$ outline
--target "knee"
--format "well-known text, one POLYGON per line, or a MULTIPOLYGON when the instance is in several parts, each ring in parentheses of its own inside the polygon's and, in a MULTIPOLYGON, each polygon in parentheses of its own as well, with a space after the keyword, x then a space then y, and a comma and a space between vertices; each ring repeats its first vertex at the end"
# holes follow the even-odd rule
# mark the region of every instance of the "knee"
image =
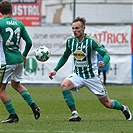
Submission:
POLYGON ((64 83, 60 83, 62 84, 60 85, 62 89, 64 89, 68 88, 68 85, 64 83))
POLYGON ((64 80, 61 84, 61 86, 62 90, 66 89, 70 89, 74 88, 74 86, 72 82, 68 80, 64 80))
POLYGON ((62 90, 69 89, 70 90, 74 88, 74 85, 70 80, 66 79, 61 83, 61 86, 62 90))

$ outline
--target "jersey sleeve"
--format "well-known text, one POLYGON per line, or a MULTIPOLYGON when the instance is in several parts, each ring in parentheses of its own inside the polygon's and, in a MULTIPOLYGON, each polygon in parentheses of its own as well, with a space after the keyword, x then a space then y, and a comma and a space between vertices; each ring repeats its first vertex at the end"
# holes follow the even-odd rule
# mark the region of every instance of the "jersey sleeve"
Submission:
POLYGON ((100 44, 95 38, 93 41, 92 39, 92 48, 98 52, 103 58, 103 61, 105 65, 109 63, 110 59, 110 56, 106 49, 102 46, 100 44))
POLYGON ((23 57, 24 55, 26 57, 28 53, 31 48, 32 44, 32 41, 24 25, 22 24, 21 23, 22 28, 22 32, 21 35, 23 39, 26 43, 25 48, 23 53, 23 57))
POLYGON ((63 54, 59 60, 55 68, 53 69, 56 71, 58 71, 67 61, 71 53, 70 47, 69 49, 67 42, 66 44, 66 48, 63 54))

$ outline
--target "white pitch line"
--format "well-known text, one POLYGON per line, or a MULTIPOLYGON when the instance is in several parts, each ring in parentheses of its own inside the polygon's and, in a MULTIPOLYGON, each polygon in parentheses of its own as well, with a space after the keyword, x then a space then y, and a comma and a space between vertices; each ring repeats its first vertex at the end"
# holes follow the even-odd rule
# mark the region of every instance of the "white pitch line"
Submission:
POLYGON ((51 131, 53 132, 46 130, 38 130, 40 131, 36 130, 13 130, 5 131, 1 129, 0 128, 0 132, 5 133, 12 132, 17 133, 15 132, 24 133, 97 133, 95 132, 81 132, 67 131, 51 131))

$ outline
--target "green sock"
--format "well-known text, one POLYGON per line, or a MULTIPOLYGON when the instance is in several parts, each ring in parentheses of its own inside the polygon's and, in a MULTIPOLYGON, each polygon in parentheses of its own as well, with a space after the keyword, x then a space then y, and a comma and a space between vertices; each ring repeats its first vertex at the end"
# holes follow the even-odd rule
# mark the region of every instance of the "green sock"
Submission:
POLYGON ((123 110, 123 108, 124 108, 122 104, 116 100, 112 100, 112 108, 115 109, 119 110, 123 110))
POLYGON ((15 110, 12 104, 12 101, 10 100, 6 102, 4 102, 4 106, 5 105, 7 112, 8 110, 9 114, 16 114, 15 110))
POLYGON ((28 91, 29 90, 25 90, 20 93, 20 94, 23 98, 28 104, 29 105, 31 105, 33 102, 34 104, 34 102, 31 96, 28 91))
POLYGON ((64 97, 64 99, 67 105, 70 109, 72 111, 76 110, 74 99, 70 90, 62 90, 62 93, 64 97))

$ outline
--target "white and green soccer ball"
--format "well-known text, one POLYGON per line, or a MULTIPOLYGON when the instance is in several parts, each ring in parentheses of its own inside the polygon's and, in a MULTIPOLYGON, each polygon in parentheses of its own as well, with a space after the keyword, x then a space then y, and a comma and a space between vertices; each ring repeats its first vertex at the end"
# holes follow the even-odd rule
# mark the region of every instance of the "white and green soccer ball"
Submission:
POLYGON ((35 56, 37 60, 41 62, 45 62, 46 61, 50 58, 51 54, 50 50, 45 46, 41 46, 37 48, 35 52, 35 56))

